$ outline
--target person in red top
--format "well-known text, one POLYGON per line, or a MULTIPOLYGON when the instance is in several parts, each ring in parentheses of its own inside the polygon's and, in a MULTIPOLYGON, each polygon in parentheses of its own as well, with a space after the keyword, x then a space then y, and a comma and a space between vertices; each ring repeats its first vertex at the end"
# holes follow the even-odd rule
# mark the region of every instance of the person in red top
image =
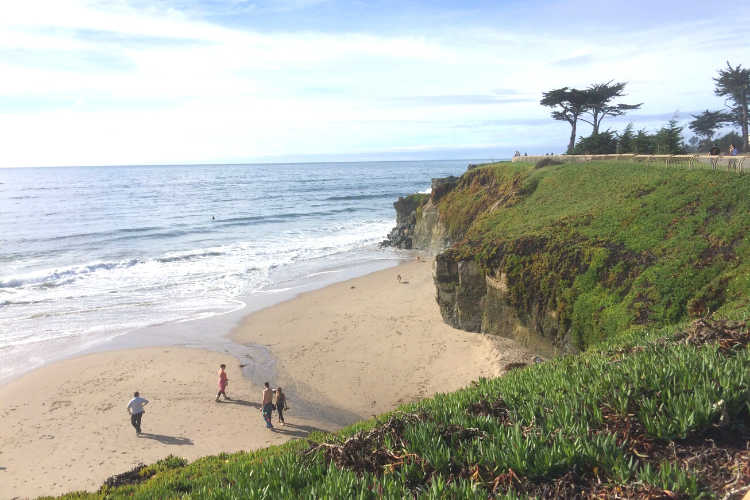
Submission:
POLYGON ((221 395, 223 395, 226 400, 232 400, 226 395, 225 390, 228 383, 228 379, 227 375, 225 371, 226 365, 221 363, 218 375, 219 375, 218 384, 218 388, 219 390, 216 396, 216 402, 218 402, 221 395))

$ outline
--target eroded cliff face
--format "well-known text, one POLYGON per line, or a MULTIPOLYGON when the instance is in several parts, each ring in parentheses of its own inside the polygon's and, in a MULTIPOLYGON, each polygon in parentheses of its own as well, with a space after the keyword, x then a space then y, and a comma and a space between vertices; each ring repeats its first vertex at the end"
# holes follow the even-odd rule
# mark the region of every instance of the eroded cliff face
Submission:
POLYGON ((454 251, 449 249, 435 256, 434 279, 436 287, 436 297, 443 319, 453 327, 468 331, 492 334, 514 339, 529 349, 547 356, 554 356, 563 352, 574 352, 575 348, 571 346, 565 337, 559 338, 559 319, 555 311, 550 311, 546 304, 538 303, 531 304, 532 313, 523 314, 511 304, 506 275, 492 276, 485 273, 474 260, 458 260, 454 251))
POLYGON ((431 194, 417 194, 399 198, 394 204, 397 218, 397 225, 388 235, 386 240, 382 241, 380 246, 391 246, 404 249, 419 249, 435 254, 447 248, 450 244, 445 227, 441 221, 437 203, 441 197, 455 187, 458 178, 452 176, 447 178, 432 179, 431 194))
POLYGON ((386 239, 380 243, 380 247, 389 246, 405 249, 410 249, 415 248, 413 241, 418 210, 430 196, 426 194, 415 194, 405 197, 401 197, 393 204, 396 211, 396 227, 389 232, 386 239))
POLYGON ((432 179, 430 196, 420 208, 416 217, 413 240, 415 248, 427 251, 432 254, 436 254, 449 247, 451 243, 447 233, 447 229, 441 220, 438 205, 440 199, 457 186, 458 178, 452 176, 447 178, 432 179))
POLYGON ((559 338, 559 318, 557 312, 549 309, 546 304, 535 302, 533 306, 533 314, 522 314, 509 303, 507 276, 502 272, 499 277, 485 276, 486 292, 482 299, 483 311, 481 331, 514 339, 531 350, 547 356, 554 356, 562 352, 575 352, 566 337, 559 338))
MULTIPOLYGON (((561 351, 570 350, 568 345, 558 345, 558 322, 554 312, 548 312, 545 304, 537 304, 533 313, 521 313, 510 303, 508 295, 507 276, 491 277, 472 259, 459 259, 456 253, 450 249, 451 243, 445 223, 441 219, 440 200, 456 188, 460 178, 450 177, 443 179, 432 179, 431 195, 415 195, 401 198, 393 204, 397 214, 397 225, 380 245, 422 250, 436 255, 434 273, 437 300, 443 319, 452 326, 466 331, 488 333, 515 339, 531 349, 549 356, 561 351)), ((511 195, 517 190, 517 186, 510 186, 511 195)))
POLYGON ((414 248, 428 251, 434 254, 439 252, 450 245, 444 226, 440 221, 440 217, 438 208, 431 198, 421 207, 420 217, 415 219, 415 225, 413 233, 413 240, 414 248))
POLYGON ((485 294, 483 274, 476 264, 472 261, 456 261, 451 251, 446 251, 437 255, 435 260, 434 279, 436 286, 436 298, 444 320, 453 327, 474 332, 481 331, 483 313, 482 308, 482 298, 485 294))

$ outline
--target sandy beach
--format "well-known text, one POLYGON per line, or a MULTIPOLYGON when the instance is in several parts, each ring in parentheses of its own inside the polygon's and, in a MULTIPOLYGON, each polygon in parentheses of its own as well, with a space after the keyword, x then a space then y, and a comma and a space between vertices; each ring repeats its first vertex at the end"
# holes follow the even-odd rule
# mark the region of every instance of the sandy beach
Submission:
POLYGON ((434 299, 431 262, 416 261, 313 291, 246 317, 230 334, 236 342, 266 345, 277 361, 271 386, 283 386, 289 402, 288 425, 272 431, 265 429, 257 407, 262 381, 243 378, 238 360, 225 353, 179 347, 145 348, 89 355, 48 365, 0 387, 0 498, 29 497, 80 490, 95 490, 107 477, 172 454, 192 460, 204 455, 253 449, 302 437, 314 429, 331 430, 392 409, 403 403, 462 387, 479 377, 500 375, 508 363, 528 360, 530 355, 511 341, 456 330, 443 323, 434 299), (144 435, 137 437, 129 422, 125 407, 135 389, 150 401, 143 420, 144 435), (214 402, 218 364, 226 362, 230 382, 227 392, 234 402, 214 402))

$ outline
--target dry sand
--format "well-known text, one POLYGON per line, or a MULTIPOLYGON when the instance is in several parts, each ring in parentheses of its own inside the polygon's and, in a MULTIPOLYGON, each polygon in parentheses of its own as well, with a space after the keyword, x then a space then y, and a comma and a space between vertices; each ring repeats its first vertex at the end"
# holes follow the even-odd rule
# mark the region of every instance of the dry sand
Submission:
POLYGON ((231 335, 236 342, 251 342, 268 346, 277 358, 278 377, 274 382, 295 393, 295 398, 324 403, 326 407, 346 410, 364 418, 390 410, 401 404, 442 392, 453 391, 478 378, 500 375, 508 362, 528 361, 529 355, 510 340, 457 330, 443 323, 436 301, 430 261, 415 261, 349 281, 338 283, 248 316, 231 335))
POLYGON ((231 334, 236 341, 266 345, 277 360, 272 386, 284 386, 291 408, 286 419, 290 425, 268 432, 259 414, 260 382, 242 378, 237 360, 227 354, 179 347, 137 349, 90 355, 46 366, 0 388, 0 498, 27 497, 96 488, 109 476, 126 470, 140 462, 150 463, 171 453, 191 460, 204 455, 252 449, 303 437, 313 429, 330 430, 387 411, 405 402, 460 388, 479 377, 500 375, 507 363, 529 360, 529 354, 510 341, 456 330, 443 323, 435 301, 430 262, 413 262, 317 290, 248 316, 231 334), (136 437, 125 408, 135 389, 150 401, 143 420, 144 436, 136 437), (238 402, 214 403, 218 364, 227 363, 230 381, 227 393, 238 402))
POLYGON ((139 463, 151 463, 172 453, 192 460, 205 455, 251 449, 284 442, 291 437, 301 437, 314 428, 331 430, 335 427, 295 417, 289 420, 296 425, 274 433, 266 430, 259 412, 258 401, 261 389, 242 377, 235 359, 228 355, 197 349, 169 347, 129 350, 91 355, 61 362, 39 369, 0 389, 0 499, 62 493, 81 489, 96 490, 108 476, 128 470, 139 463), (142 423, 143 436, 137 438, 126 411, 126 406, 136 388, 149 402, 142 423), (214 403, 217 388, 216 372, 220 363, 228 364, 229 385, 226 393, 237 401, 214 403))

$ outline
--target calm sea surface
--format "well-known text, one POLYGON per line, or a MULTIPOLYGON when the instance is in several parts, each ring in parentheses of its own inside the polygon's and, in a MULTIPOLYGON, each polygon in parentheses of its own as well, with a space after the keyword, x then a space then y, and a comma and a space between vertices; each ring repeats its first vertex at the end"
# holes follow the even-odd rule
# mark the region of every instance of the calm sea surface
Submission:
POLYGON ((400 196, 429 189, 431 178, 462 174, 472 160, 450 161, 187 166, 145 166, 0 169, 0 380, 53 359, 53 352, 84 350, 87 346, 149 326, 179 323, 224 314, 253 306, 256 295, 292 288, 316 275, 349 270, 368 272, 376 261, 395 263, 399 252, 376 248, 396 221, 392 203, 400 196))

